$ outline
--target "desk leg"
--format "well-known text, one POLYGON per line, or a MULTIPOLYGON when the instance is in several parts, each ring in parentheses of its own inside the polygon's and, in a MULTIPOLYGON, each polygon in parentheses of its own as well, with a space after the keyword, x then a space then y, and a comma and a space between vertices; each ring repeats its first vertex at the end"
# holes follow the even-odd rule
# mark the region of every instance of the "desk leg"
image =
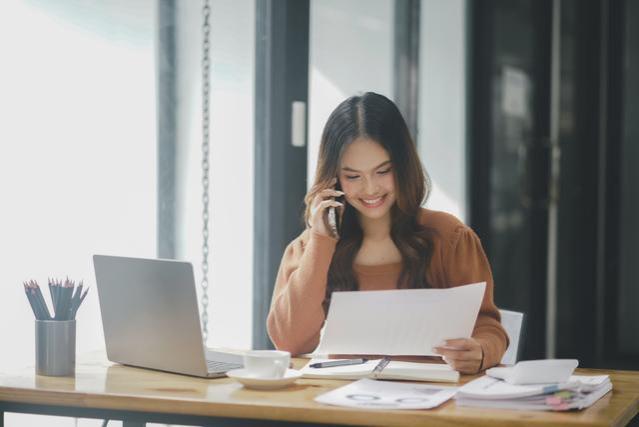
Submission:
POLYGON ((0 427, 4 427, 4 412, 2 411, 0 411, 0 427))
MULTIPOLYGON (((122 426, 125 427, 144 427, 146 426, 146 422, 132 421, 123 420, 122 422, 122 426)), ((3 427, 1 424, 0 427, 3 427)))

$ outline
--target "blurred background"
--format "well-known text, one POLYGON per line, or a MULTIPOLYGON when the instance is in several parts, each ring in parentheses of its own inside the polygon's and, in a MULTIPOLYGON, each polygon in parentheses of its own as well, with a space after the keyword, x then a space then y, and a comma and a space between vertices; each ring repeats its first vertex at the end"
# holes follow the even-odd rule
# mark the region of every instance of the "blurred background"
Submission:
MULTIPOLYGON (((34 364, 33 318, 20 284, 26 280, 68 276, 95 288, 92 254, 186 259, 194 264, 200 299, 203 255, 202 103, 210 110, 209 200, 208 346, 269 348, 264 326, 275 276, 285 245, 302 231, 302 199, 313 177, 322 127, 331 111, 346 97, 371 90, 392 98, 403 112, 435 188, 426 206, 455 214, 478 232, 494 271, 497 306, 526 313, 520 358, 577 357, 583 367, 639 369, 639 173, 635 165, 639 155, 639 1, 624 0, 210 0, 210 88, 206 97, 202 89, 203 2, 192 0, 8 0, 0 3, 0 192, 3 201, 0 215, 1 317, 0 372, 34 364)), ((104 348, 96 288, 91 290, 78 315, 77 354, 104 348)), ((6 425, 99 425, 99 421, 6 414, 6 425)))

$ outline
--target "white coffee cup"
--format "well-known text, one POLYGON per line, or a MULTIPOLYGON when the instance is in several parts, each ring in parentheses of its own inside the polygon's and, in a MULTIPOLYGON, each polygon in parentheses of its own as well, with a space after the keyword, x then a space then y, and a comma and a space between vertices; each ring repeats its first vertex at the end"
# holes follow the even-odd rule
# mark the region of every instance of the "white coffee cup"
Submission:
POLYGON ((290 353, 286 351, 270 350, 253 350, 245 353, 243 358, 244 364, 244 368, 250 376, 257 378, 270 378, 277 379, 283 377, 290 364, 290 353))

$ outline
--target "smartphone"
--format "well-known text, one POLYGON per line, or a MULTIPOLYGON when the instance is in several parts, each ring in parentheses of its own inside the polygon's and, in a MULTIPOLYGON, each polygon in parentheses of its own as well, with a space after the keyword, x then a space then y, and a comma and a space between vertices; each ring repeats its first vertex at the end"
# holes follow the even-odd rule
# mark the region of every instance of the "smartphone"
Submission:
MULTIPOLYGON (((328 227, 332 232, 335 237, 339 238, 340 233, 341 229, 340 219, 340 215, 337 208, 333 207, 328 207, 325 221, 328 227)), ((335 198, 335 200, 343 203, 343 196, 335 198)), ((335 189, 341 191, 338 179, 335 189)))
POLYGON ((327 220, 328 226, 334 236, 335 237, 339 237, 339 215, 337 212, 337 208, 333 207, 329 207, 328 209, 327 216, 327 220))

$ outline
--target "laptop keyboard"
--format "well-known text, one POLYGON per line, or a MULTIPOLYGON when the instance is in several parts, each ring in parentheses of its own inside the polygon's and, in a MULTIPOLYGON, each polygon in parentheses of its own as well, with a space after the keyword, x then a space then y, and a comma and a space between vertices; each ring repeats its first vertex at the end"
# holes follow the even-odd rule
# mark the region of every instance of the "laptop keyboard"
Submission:
POLYGON ((238 369, 244 367, 240 364, 232 363, 216 361, 212 360, 207 360, 207 368, 208 372, 226 372, 234 369, 238 369))

